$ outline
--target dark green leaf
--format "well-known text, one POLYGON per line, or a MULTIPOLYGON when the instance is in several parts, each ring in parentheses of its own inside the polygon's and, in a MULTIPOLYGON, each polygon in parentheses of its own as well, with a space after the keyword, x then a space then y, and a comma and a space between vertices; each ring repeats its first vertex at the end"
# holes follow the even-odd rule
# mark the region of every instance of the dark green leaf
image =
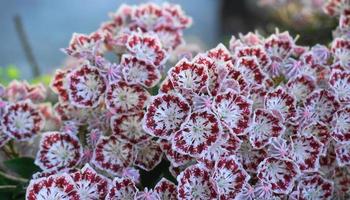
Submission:
POLYGON ((19 158, 15 158, 10 160, 4 161, 4 165, 10 170, 16 173, 22 177, 25 178, 30 179, 34 173, 40 171, 40 168, 38 167, 34 164, 34 160, 33 158, 25 157, 21 157, 19 158))

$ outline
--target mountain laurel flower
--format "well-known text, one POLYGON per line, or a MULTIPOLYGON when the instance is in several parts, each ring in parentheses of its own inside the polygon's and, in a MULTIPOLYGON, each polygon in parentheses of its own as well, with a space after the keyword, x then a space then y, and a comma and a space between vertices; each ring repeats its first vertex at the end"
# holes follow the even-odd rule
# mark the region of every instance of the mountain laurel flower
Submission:
POLYGON ((40 141, 34 163, 42 170, 33 175, 26 192, 26 200, 43 199, 169 200, 184 199, 216 199, 221 200, 238 199, 247 200, 260 199, 350 199, 350 193, 350 83, 350 17, 349 0, 329 0, 324 7, 328 14, 339 18, 339 26, 335 32, 333 40, 329 45, 300 46, 297 41, 288 31, 275 33, 265 36, 251 32, 232 37, 228 47, 221 43, 206 51, 184 45, 183 31, 191 26, 192 20, 178 5, 147 3, 139 5, 123 5, 105 22, 96 30, 88 34, 73 34, 71 41, 64 51, 70 58, 63 68, 56 70, 50 85, 51 91, 58 96, 55 105, 42 104, 46 97, 46 88, 41 85, 32 85, 24 81, 13 81, 6 86, 0 86, 0 147, 6 150, 19 142, 31 144, 40 141), (47 132, 46 127, 55 122, 54 130, 47 132))

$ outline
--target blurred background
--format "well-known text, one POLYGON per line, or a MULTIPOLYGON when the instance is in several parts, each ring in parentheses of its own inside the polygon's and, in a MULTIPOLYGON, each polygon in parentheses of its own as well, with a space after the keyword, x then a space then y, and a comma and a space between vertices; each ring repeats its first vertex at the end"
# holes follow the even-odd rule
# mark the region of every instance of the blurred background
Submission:
MULTIPOLYGON (((145 0, 103 0, 62 0, 58 1, 42 0, 0 0, 0 78, 7 79, 15 78, 32 79, 33 75, 30 65, 38 65, 41 74, 50 74, 64 63, 65 56, 59 49, 67 46, 73 32, 84 33, 89 33, 97 29, 101 22, 108 20, 108 12, 114 12, 124 2, 135 4, 150 2, 145 0), (34 60, 28 60, 25 53, 29 51, 33 56, 34 60)), ((169 0, 170 2, 180 4, 188 15, 192 16, 194 22, 192 27, 184 33, 188 42, 198 43, 205 49, 214 47, 217 43, 222 42, 227 45, 231 36, 257 30, 263 35, 274 33, 277 26, 281 31, 288 30, 294 35, 301 34, 298 44, 307 45, 319 43, 327 44, 331 39, 332 30, 336 27, 336 21, 325 16, 322 11, 323 0, 175 0, 169 0)), ((161 3, 165 1, 157 0, 152 2, 161 3)))

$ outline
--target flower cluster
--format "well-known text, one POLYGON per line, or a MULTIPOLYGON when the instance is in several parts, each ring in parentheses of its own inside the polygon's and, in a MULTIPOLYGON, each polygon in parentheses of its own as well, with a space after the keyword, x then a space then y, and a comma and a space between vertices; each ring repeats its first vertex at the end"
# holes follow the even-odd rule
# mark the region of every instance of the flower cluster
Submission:
POLYGON ((164 152, 173 167, 180 168, 178 177, 177 199, 195 199, 201 197, 205 199, 281 199, 285 198, 306 199, 337 199, 348 198, 350 193, 348 189, 350 157, 349 150, 350 110, 348 106, 350 94, 349 55, 349 40, 345 37, 335 38, 330 48, 320 45, 309 47, 298 46, 288 32, 276 33, 266 38, 253 33, 232 37, 228 50, 223 44, 196 56, 191 60, 183 59, 170 69, 166 78, 160 87, 159 94, 153 97, 148 106, 143 121, 143 128, 149 134, 160 139, 159 144, 168 143, 172 153, 164 152))
POLYGON ((327 14, 331 16, 335 16, 339 18, 339 24, 337 29, 333 33, 335 37, 344 37, 349 39, 350 37, 350 1, 348 0, 330 0, 324 5, 324 9, 327 14))
MULTIPOLYGON (((53 89, 60 99, 55 108, 62 121, 61 130, 43 133, 35 162, 43 171, 34 175, 27 189, 26 199, 52 198, 67 199, 132 199, 141 200, 180 199, 261 199, 346 199, 350 197, 350 40, 346 34, 337 35, 329 47, 321 45, 310 47, 299 46, 288 32, 280 32, 264 37, 254 32, 231 38, 228 48, 221 44, 192 58, 184 58, 171 67, 158 88, 162 72, 168 56, 182 40, 182 30, 190 25, 191 21, 178 6, 166 4, 158 6, 151 3, 138 6, 123 6, 111 16, 112 20, 90 35, 75 34, 66 52, 77 59, 77 66, 57 71, 52 84, 53 89), (164 159, 170 163, 169 172, 177 180, 172 182, 162 177, 153 189, 141 187, 139 170, 151 171, 164 159), (109 59, 109 52, 117 56, 116 61, 109 59)), ((344 16, 348 14, 346 1, 335 0, 334 9, 339 7, 344 16)), ((340 17, 340 25, 344 31, 348 21, 340 17)))
POLYGON ((166 4, 160 6, 150 3, 137 6, 124 5, 115 13, 111 14, 111 20, 102 24, 100 28, 89 35, 79 34, 74 34, 68 48, 63 51, 75 60, 70 66, 57 70, 52 81, 51 87, 58 97, 58 101, 54 108, 62 124, 58 131, 52 131, 42 134, 35 162, 43 171, 35 174, 27 189, 27 199, 49 198, 70 199, 134 199, 149 199, 151 195, 158 197, 173 195, 176 190, 176 185, 164 179, 152 190, 145 189, 140 191, 135 187, 140 182, 138 168, 148 172, 153 169, 161 162, 163 153, 160 145, 142 129, 141 123, 153 89, 161 80, 161 75, 169 56, 183 42, 182 31, 191 25, 191 20, 178 5, 166 4))
POLYGON ((44 86, 40 84, 38 85, 31 85, 26 82, 12 81, 5 87, 0 85, 0 147, 4 146, 11 140, 20 142, 27 141, 32 141, 41 131, 56 128, 56 125, 50 126, 53 123, 59 122, 59 120, 53 113, 50 105, 41 103, 46 97, 46 90, 44 86))

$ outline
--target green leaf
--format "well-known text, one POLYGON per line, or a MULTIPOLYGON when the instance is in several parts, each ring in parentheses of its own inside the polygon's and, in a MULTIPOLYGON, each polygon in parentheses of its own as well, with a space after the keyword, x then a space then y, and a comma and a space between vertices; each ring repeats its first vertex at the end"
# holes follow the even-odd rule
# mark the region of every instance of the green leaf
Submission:
POLYGON ((31 83, 35 84, 42 83, 42 84, 47 86, 50 85, 51 81, 51 78, 53 78, 49 75, 43 75, 38 77, 37 77, 32 80, 31 83))
POLYGON ((6 70, 7 71, 7 75, 9 79, 18 79, 20 76, 20 71, 13 65, 9 65, 6 70))
POLYGON ((25 157, 21 157, 19 158, 15 158, 10 160, 4 161, 4 165, 10 170, 16 173, 22 177, 25 178, 30 179, 34 173, 40 171, 40 168, 34 164, 34 160, 33 158, 25 157))

